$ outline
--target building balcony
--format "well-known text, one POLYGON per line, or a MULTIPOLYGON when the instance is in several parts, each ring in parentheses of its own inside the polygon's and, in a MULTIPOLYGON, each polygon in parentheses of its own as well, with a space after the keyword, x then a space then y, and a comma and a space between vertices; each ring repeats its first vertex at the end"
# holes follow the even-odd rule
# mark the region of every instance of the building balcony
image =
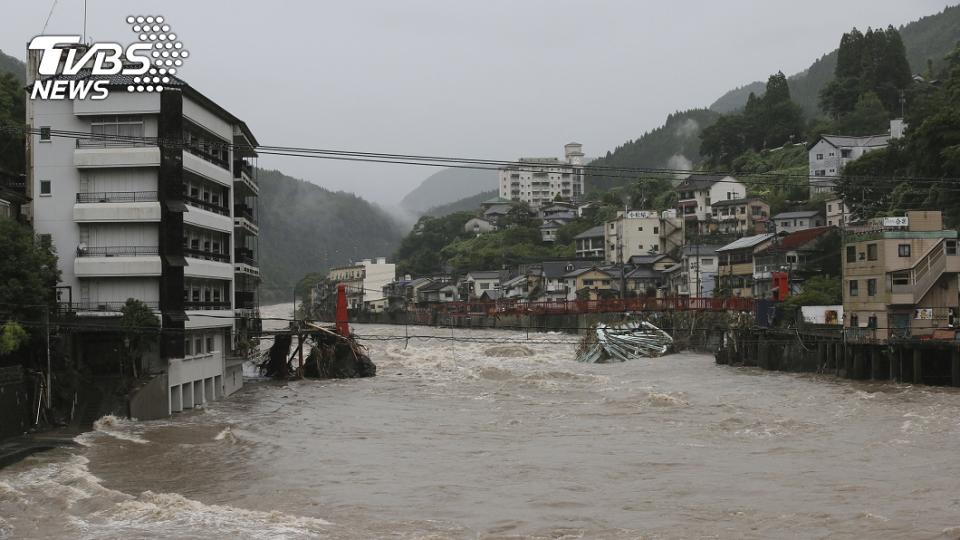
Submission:
POLYGON ((161 211, 156 191, 144 191, 140 192, 110 192, 76 193, 76 203, 73 208, 73 218, 75 222, 159 222, 161 218, 161 211))
POLYGON ((234 228, 243 230, 254 235, 259 235, 259 230, 254 213, 253 208, 244 204, 234 204, 234 228))
MULTIPOLYGON (((123 308, 126 304, 126 301, 105 301, 94 300, 82 302, 64 302, 57 304, 58 312, 62 314, 74 314, 78 316, 120 316, 123 308)), ((147 307, 153 311, 159 312, 159 302, 155 301, 140 301, 147 307)))
POLYGON ((226 208, 208 203, 204 203, 204 206, 200 206, 200 202, 195 199, 185 197, 184 200, 187 205, 187 211, 183 216, 183 223, 230 234, 233 230, 233 223, 226 208))
POLYGON ((232 309, 229 301, 185 301, 184 306, 185 310, 192 311, 228 310, 232 309))
POLYGON ((146 144, 142 142, 125 141, 91 140, 77 139, 74 154, 74 166, 81 168, 151 167, 160 167, 160 148, 154 144, 146 144))
POLYGON ((212 257, 213 253, 196 250, 183 250, 187 265, 184 269, 184 277, 191 277, 225 280, 232 280, 234 271, 233 266, 229 261, 229 256, 225 254, 216 254, 223 256, 223 260, 219 260, 212 257))
POLYGON ((114 277, 137 276, 161 276, 161 261, 158 248, 154 246, 101 246, 99 247, 78 247, 74 261, 74 272, 77 277, 114 277))
POLYGON ((229 207, 212 201, 207 201, 186 195, 183 195, 183 200, 185 204, 224 216, 229 216, 230 211, 229 207))
POLYGON ((243 160, 235 160, 233 172, 235 189, 246 192, 247 195, 255 195, 259 194, 259 186, 253 174, 253 167, 247 162, 243 160))
POLYGON ((237 290, 235 293, 235 308, 238 310, 252 310, 257 309, 256 291, 245 291, 237 290))
POLYGON ((232 174, 228 163, 212 156, 204 154, 203 152, 193 148, 185 147, 183 153, 183 169, 192 173, 227 187, 232 186, 233 182, 232 174))
POLYGON ((189 257, 201 260, 205 260, 230 263, 229 254, 197 249, 193 249, 184 247, 183 250, 184 257, 189 257))

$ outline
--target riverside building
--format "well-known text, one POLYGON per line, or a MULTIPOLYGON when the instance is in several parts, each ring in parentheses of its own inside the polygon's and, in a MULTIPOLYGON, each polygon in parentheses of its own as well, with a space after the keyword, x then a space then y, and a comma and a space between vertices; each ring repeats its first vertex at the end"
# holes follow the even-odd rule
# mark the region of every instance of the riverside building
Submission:
MULTIPOLYGON (((120 310, 129 297, 144 302, 161 319, 160 345, 152 347, 141 363, 140 375, 147 380, 130 403, 130 415, 144 419, 169 415, 228 395, 242 386, 242 357, 237 354, 245 333, 257 314, 259 271, 257 260, 257 199, 259 190, 251 162, 257 142, 245 123, 186 83, 174 76, 161 92, 127 92, 128 77, 116 76, 109 81, 110 95, 104 100, 27 100, 27 123, 34 131, 27 141, 27 194, 32 200, 27 211, 36 234, 56 248, 61 272, 58 294, 63 312, 84 321, 95 321, 99 329, 73 334, 72 357, 93 364, 118 348, 120 310), (57 133, 70 131, 90 136, 59 137, 57 133)), ((28 74, 37 74, 36 55, 28 56, 28 74)))

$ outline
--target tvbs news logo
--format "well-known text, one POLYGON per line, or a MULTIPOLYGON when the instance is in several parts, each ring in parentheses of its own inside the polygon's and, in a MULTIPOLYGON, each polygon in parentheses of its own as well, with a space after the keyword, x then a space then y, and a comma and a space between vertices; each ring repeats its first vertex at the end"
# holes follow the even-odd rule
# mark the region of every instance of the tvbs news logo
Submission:
POLYGON ((162 16, 126 16, 126 21, 139 39, 125 47, 117 43, 101 42, 80 46, 81 35, 41 35, 32 39, 27 49, 40 51, 37 78, 31 90, 31 99, 85 99, 100 100, 108 98, 110 86, 126 86, 127 92, 161 92, 183 64, 189 53, 162 16))

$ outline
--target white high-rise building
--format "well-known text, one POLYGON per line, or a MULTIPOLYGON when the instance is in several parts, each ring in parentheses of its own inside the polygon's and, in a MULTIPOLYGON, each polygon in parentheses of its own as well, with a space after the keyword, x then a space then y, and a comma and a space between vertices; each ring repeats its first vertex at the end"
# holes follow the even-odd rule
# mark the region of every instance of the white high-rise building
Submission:
MULTIPOLYGON (((133 298, 145 302, 162 321, 159 343, 140 366, 150 376, 151 400, 140 403, 140 418, 168 415, 225 396, 242 386, 242 360, 235 353, 239 339, 257 311, 257 183, 248 160, 255 157, 256 139, 242 121, 176 77, 159 92, 128 92, 123 75, 111 80, 109 97, 102 100, 27 100, 27 122, 34 131, 27 144, 27 192, 32 201, 28 214, 36 233, 55 247, 60 267, 59 301, 79 319, 97 322, 99 329, 77 335, 73 348, 80 361, 94 362, 102 350, 93 345, 110 339, 126 299, 133 298), (90 137, 60 136, 63 132, 88 133, 90 137)), ((30 55, 28 73, 35 74, 37 57, 30 55)))
POLYGON ((555 158, 519 158, 519 164, 501 168, 499 172, 499 196, 504 199, 528 203, 533 210, 551 202, 558 196, 568 200, 579 200, 584 193, 584 156, 581 143, 569 143, 564 146, 565 154, 563 159, 555 158))

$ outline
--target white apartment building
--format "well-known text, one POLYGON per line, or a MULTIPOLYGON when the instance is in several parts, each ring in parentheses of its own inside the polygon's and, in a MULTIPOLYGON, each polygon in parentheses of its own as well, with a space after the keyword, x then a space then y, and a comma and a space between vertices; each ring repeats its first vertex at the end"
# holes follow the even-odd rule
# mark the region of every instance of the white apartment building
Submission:
MULTIPOLYGON (((178 78, 172 78, 162 92, 127 92, 124 76, 118 76, 110 83, 110 95, 104 100, 27 100, 27 124, 37 132, 27 139, 27 190, 32 202, 28 210, 36 233, 56 247, 62 274, 58 297, 78 318, 97 318, 98 324, 116 327, 120 309, 128 298, 140 299, 156 312, 161 321, 159 350, 152 351, 143 370, 152 375, 149 414, 157 418, 227 396, 242 386, 242 359, 235 356, 237 332, 246 322, 234 320, 238 314, 255 314, 259 271, 256 260, 257 228, 255 213, 258 189, 249 164, 257 143, 246 124, 178 78), (80 138, 57 137, 50 130, 91 134, 80 138)), ((36 74, 36 56, 30 55, 28 74, 36 74)))
POLYGON ((549 204, 558 196, 571 200, 579 200, 584 193, 584 156, 581 143, 569 143, 564 146, 565 154, 564 159, 554 158, 519 158, 519 164, 501 168, 499 172, 499 196, 504 199, 528 203, 532 209, 537 209, 542 205, 549 204))
POLYGON ((606 222, 604 227, 605 247, 604 253, 606 262, 611 263, 619 263, 629 260, 632 256, 660 253, 661 218, 657 211, 635 210, 624 212, 618 212, 616 220, 606 222))
POLYGON ((821 193, 830 193, 834 191, 836 186, 836 177, 840 176, 843 170, 847 164, 858 159, 866 153, 878 149, 887 147, 890 140, 902 137, 906 127, 902 118, 890 120, 890 129, 887 133, 867 136, 822 135, 818 141, 808 150, 809 176, 809 187, 811 196, 821 193))
POLYGON ((674 188, 678 194, 678 213, 688 227, 695 226, 702 232, 709 232, 710 224, 717 218, 711 205, 715 202, 742 199, 746 198, 746 186, 731 176, 695 173, 690 175, 674 188))
POLYGON ((346 283, 347 303, 349 309, 361 309, 366 308, 377 309, 386 299, 383 288, 396 279, 396 264, 387 263, 385 256, 374 259, 364 259, 357 263, 331 268, 328 272, 328 278, 333 284, 346 283))
POLYGON ((842 227, 849 223, 852 219, 851 209, 846 205, 842 199, 832 199, 825 202, 826 214, 826 225, 833 226, 842 227))

